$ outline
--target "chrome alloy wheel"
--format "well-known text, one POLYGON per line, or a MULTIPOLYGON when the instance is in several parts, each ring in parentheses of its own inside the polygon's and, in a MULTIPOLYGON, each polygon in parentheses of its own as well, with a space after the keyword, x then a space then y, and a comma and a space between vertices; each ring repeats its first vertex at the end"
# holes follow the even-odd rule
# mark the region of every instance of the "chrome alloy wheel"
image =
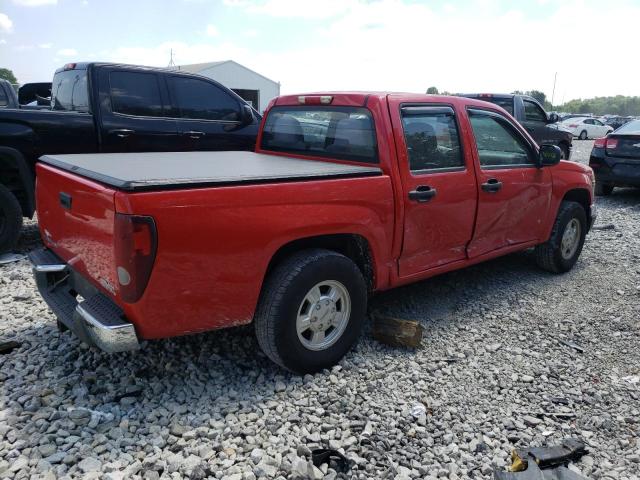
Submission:
POLYGON ((566 226, 561 241, 561 254, 564 260, 568 260, 572 258, 576 251, 579 245, 581 236, 581 226, 579 220, 573 217, 566 226))
POLYGON ((298 337, 304 347, 310 350, 317 351, 326 349, 339 340, 348 325, 351 311, 351 298, 346 288, 340 281, 328 280, 319 283, 310 289, 302 301, 299 307, 296 320, 296 329, 298 337))

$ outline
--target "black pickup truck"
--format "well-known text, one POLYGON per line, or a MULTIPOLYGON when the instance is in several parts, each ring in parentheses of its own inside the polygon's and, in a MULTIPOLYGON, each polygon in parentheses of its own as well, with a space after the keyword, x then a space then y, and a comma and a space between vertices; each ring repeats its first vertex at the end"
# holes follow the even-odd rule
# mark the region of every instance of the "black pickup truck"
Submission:
POLYGON ((513 94, 474 93, 472 94, 457 94, 461 96, 476 99, 493 103, 503 108, 517 120, 531 135, 538 145, 551 144, 559 146, 564 159, 570 159, 573 135, 571 131, 559 124, 559 116, 554 113, 548 114, 536 99, 527 95, 513 94))
POLYGON ((51 107, 47 109, 0 108, 0 253, 13 248, 19 236, 23 217, 32 217, 34 212, 35 161, 42 155, 73 153, 226 150, 254 150, 261 117, 244 100, 231 90, 208 78, 179 71, 105 63, 70 63, 55 72, 51 92, 51 107))

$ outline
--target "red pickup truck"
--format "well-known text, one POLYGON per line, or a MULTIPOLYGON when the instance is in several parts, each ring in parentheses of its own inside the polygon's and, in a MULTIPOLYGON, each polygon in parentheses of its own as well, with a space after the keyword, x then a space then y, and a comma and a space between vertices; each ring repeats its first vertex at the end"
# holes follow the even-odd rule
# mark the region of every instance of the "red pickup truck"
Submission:
POLYGON ((537 146, 524 129, 501 107, 473 99, 409 94, 367 93, 329 93, 278 97, 271 103, 263 120, 255 152, 196 152, 65 155, 42 157, 37 169, 37 212, 45 248, 31 254, 39 290, 58 318, 60 327, 70 329, 83 340, 110 353, 138 348, 141 341, 254 323, 259 344, 269 358, 294 372, 314 372, 336 363, 358 339, 370 294, 535 246, 537 263, 543 268, 558 273, 573 268, 596 214, 593 193, 594 176, 589 167, 561 160, 558 146, 537 146))

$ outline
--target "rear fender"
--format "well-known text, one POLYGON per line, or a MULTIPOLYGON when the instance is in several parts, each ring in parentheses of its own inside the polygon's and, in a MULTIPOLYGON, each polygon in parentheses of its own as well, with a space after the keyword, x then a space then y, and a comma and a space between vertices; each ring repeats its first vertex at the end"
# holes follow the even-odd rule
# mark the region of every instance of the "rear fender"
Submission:
POLYGON ((0 182, 12 191, 20 203, 24 216, 31 218, 34 214, 35 208, 34 188, 35 182, 34 174, 28 164, 21 152, 13 148, 0 146, 0 182))

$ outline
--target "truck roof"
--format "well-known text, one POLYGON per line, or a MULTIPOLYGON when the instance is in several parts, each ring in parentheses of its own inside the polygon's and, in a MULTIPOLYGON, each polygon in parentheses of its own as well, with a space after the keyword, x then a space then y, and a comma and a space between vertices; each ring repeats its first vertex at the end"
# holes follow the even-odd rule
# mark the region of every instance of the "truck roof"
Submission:
POLYGON ((381 169, 376 165, 369 166, 349 165, 326 161, 307 160, 284 156, 243 151, 223 151, 219 152, 164 152, 46 155, 40 158, 41 162, 121 190, 136 191, 243 184, 344 177, 381 175, 381 169))

